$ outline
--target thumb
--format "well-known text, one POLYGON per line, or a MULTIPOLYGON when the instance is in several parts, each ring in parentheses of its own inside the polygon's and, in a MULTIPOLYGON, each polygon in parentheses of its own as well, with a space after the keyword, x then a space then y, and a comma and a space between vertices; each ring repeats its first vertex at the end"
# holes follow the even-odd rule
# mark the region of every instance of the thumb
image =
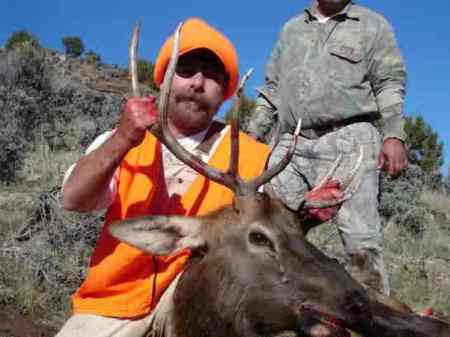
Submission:
POLYGON ((339 189, 340 187, 340 181, 337 181, 339 180, 329 178, 326 182, 322 187, 323 188, 328 188, 333 189, 331 188, 339 189))
POLYGON ((148 99, 146 102, 146 108, 150 117, 155 118, 159 117, 158 116, 158 109, 154 99, 148 99))
POLYGON ((376 168, 381 169, 384 167, 385 163, 385 157, 383 151, 381 151, 378 158, 378 167, 376 168))

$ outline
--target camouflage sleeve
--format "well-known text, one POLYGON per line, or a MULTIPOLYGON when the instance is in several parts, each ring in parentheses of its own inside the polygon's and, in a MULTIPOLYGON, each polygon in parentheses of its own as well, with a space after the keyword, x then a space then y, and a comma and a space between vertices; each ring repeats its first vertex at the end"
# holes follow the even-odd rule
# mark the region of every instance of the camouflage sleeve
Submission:
POLYGON ((262 88, 256 89, 259 93, 256 101, 256 105, 254 113, 249 123, 248 130, 249 134, 261 140, 264 139, 274 125, 277 119, 276 117, 278 104, 279 100, 278 96, 279 74, 279 60, 282 41, 281 43, 281 36, 276 43, 268 62, 266 71, 265 84, 262 88))
POLYGON ((390 25, 387 21, 383 21, 369 59, 369 74, 371 83, 382 119, 382 129, 384 139, 389 138, 397 138, 401 140, 405 140, 403 109, 406 79, 406 71, 403 59, 395 38, 393 31, 390 25))
POLYGON ((264 97, 258 96, 256 102, 256 106, 247 128, 247 132, 252 136, 261 141, 263 141, 274 125, 276 120, 275 112, 270 104, 266 101, 264 97))

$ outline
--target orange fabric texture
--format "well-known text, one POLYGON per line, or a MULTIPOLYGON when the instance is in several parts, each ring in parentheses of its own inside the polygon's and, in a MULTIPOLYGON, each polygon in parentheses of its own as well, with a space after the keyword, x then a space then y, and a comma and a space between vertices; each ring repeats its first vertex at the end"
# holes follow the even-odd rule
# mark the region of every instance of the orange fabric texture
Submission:
MULTIPOLYGON (((225 187, 199 175, 183 196, 177 198, 169 197, 165 187, 162 161, 161 144, 148 132, 143 142, 128 153, 120 167, 120 174, 117 197, 107 213, 105 222, 92 257, 89 271, 86 279, 73 297, 73 305, 75 313, 87 313, 114 317, 131 318, 146 315, 152 310, 152 298, 158 299, 170 283, 185 266, 189 257, 189 252, 185 251, 173 256, 156 257, 156 269, 151 256, 113 238, 106 229, 115 220, 146 215, 205 215, 232 203, 233 193, 225 187), (151 293, 154 280, 156 285, 155 294, 151 293)), ((259 175, 264 169, 269 152, 268 147, 241 133, 240 140, 240 153, 239 172, 242 177, 248 179, 259 175)), ((222 170, 227 169, 230 156, 230 135, 229 130, 210 160, 209 165, 222 170)))
MULTIPOLYGON (((221 33, 199 18, 190 18, 183 23, 180 35, 180 41, 179 54, 180 56, 188 52, 198 49, 205 48, 211 50, 222 62, 229 77, 228 87, 224 97, 226 99, 232 96, 236 90, 239 77, 238 57, 235 49, 232 43, 221 33)), ((162 84, 172 51, 174 37, 172 35, 164 44, 160 50, 154 66, 154 82, 159 86, 162 84)))

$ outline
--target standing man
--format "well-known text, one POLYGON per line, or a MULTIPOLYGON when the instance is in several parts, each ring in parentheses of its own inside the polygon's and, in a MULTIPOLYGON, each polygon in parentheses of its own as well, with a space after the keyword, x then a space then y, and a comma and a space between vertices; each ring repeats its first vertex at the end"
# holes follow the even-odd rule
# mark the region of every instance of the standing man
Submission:
POLYGON ((361 149, 363 156, 362 165, 356 177, 359 185, 354 196, 343 204, 337 216, 338 229, 348 256, 351 274, 362 283, 389 294, 389 284, 382 257, 383 236, 377 206, 379 169, 385 170, 393 177, 397 176, 407 167, 407 158, 403 142, 405 138, 402 113, 405 91, 405 66, 390 25, 381 15, 347 0, 316 0, 305 11, 285 24, 268 62, 265 87, 260 90, 255 114, 249 125, 249 131, 255 138, 264 139, 276 123, 279 127, 282 137, 271 158, 271 163, 277 161, 284 152, 299 118, 303 121, 302 137, 293 159, 288 167, 272 181, 275 189, 289 208, 298 209, 302 203, 300 196, 323 177, 331 164, 341 154, 344 161, 335 175, 343 177, 358 157, 361 149), (382 136, 373 125, 376 120, 381 122, 382 136))

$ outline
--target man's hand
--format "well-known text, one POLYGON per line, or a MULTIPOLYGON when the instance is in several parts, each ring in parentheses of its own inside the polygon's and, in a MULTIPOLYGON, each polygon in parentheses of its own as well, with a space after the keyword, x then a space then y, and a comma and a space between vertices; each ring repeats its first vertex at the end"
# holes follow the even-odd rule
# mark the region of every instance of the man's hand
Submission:
MULTIPOLYGON (((343 197, 343 193, 340 187, 340 182, 336 180, 329 180, 320 188, 314 189, 308 193, 305 197, 305 199, 313 201, 329 201, 339 203, 339 199, 343 197)), ((313 208, 309 210, 309 215, 314 218, 322 222, 328 221, 335 216, 339 208, 339 205, 331 207, 321 209, 317 208, 313 208)))
POLYGON ((146 129, 152 125, 157 119, 158 114, 155 104, 156 99, 152 97, 140 98, 142 97, 132 97, 126 103, 123 109, 119 125, 115 133, 95 150, 84 156, 78 161, 63 188, 63 204, 66 209, 75 211, 84 212, 91 211, 97 206, 100 199, 99 191, 103 191, 110 183, 113 175, 119 166, 123 158, 133 146, 140 144, 145 134, 146 129))
POLYGON ((123 109, 117 132, 122 138, 132 146, 136 146, 141 143, 148 128, 155 123, 158 118, 158 111, 155 103, 157 99, 152 96, 150 97, 131 97, 126 103, 123 109))
POLYGON ((398 139, 394 138, 387 138, 384 142, 378 161, 378 168, 383 170, 387 172, 392 177, 398 177, 402 171, 406 169, 408 165, 408 161, 405 147, 402 141, 398 139))

